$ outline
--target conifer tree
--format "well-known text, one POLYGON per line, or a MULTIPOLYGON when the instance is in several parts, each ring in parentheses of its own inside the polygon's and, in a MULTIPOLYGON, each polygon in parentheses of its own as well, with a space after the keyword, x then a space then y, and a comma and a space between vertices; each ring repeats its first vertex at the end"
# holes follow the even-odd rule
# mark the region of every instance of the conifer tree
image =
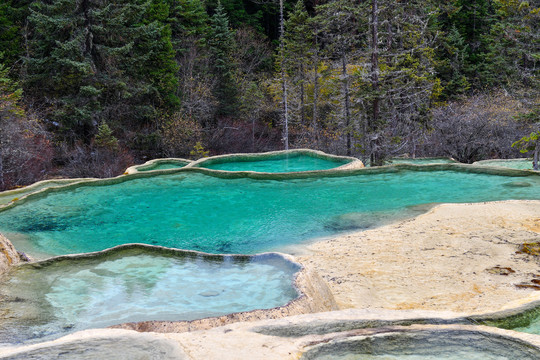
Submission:
POLYGON ((217 115, 233 115, 238 109, 238 98, 236 80, 236 65, 234 59, 234 32, 229 26, 228 18, 221 3, 219 3, 215 13, 211 18, 211 26, 209 30, 208 42, 212 57, 213 69, 217 82, 214 88, 214 94, 218 102, 217 115))
POLYGON ((496 0, 497 12, 500 19, 493 27, 491 34, 491 48, 488 55, 488 59, 493 68, 498 70, 492 72, 495 85, 503 86, 506 91, 518 95, 523 107, 529 111, 518 118, 527 126, 532 130, 512 145, 520 149, 524 153, 530 152, 533 156, 533 166, 534 170, 539 170, 540 136, 540 6, 540 1, 524 2, 526 1, 496 0))
POLYGON ((444 32, 451 37, 445 40, 450 42, 449 46, 456 46, 455 51, 463 54, 463 71, 468 81, 474 88, 479 88, 489 83, 492 75, 491 71, 493 70, 486 61, 486 56, 489 49, 489 34, 492 26, 495 20, 495 12, 494 1, 490 0, 452 0, 439 5, 441 12, 441 19, 440 24, 444 32), (458 37, 456 36, 455 29, 463 41, 455 41, 458 37))
POLYGON ((137 129, 150 123, 159 110, 176 106, 178 102, 174 95, 176 66, 173 60, 173 52, 167 27, 152 18, 150 3, 142 0, 121 0, 113 2, 105 0, 63 0, 57 1, 37 0, 32 4, 29 19, 27 73, 25 87, 29 95, 51 109, 50 118, 60 129, 64 136, 73 140, 80 139, 88 142, 95 133, 97 125, 104 121, 118 129, 137 129))
POLYGON ((381 26, 379 32, 379 87, 378 91, 381 96, 380 108, 381 116, 374 124, 375 149, 371 149, 376 164, 380 164, 386 155, 394 151, 400 151, 406 144, 414 157, 416 144, 414 138, 420 138, 419 134, 425 131, 429 113, 428 109, 441 90, 439 81, 436 77, 434 68, 436 63, 434 50, 436 33, 431 25, 436 13, 436 5, 430 1, 413 0, 397 4, 392 1, 378 0, 380 6, 381 26), (387 129, 382 132, 378 129, 387 129))
POLYGON ((177 54, 177 57, 181 56, 187 51, 189 47, 195 44, 204 46, 209 29, 209 17, 204 7, 204 3, 199 0, 186 0, 182 1, 176 0, 169 0, 170 14, 168 20, 171 26, 173 46, 177 54))
POLYGON ((540 77, 540 1, 525 2, 509 0, 499 0, 495 2, 499 20, 492 27, 489 39, 490 48, 486 60, 490 63, 492 81, 493 85, 502 85, 506 88, 525 87, 531 90, 536 89, 536 96, 540 93, 540 77))
POLYGON ((348 66, 354 59, 361 43, 360 28, 360 19, 359 8, 356 3, 350 0, 334 0, 324 5, 317 7, 317 20, 320 24, 320 30, 327 55, 331 60, 335 61, 341 74, 341 114, 340 116, 346 139, 346 151, 347 155, 351 155, 352 151, 352 138, 354 126, 352 116, 352 110, 350 84, 350 73, 348 70, 348 66))
POLYGON ((293 87, 289 101, 291 105, 290 109, 296 108, 296 114, 291 111, 291 121, 295 117, 302 126, 306 126, 306 89, 307 75, 308 71, 311 67, 312 58, 314 50, 314 36, 312 27, 310 23, 310 18, 304 6, 303 0, 298 0, 293 10, 285 23, 284 50, 284 55, 287 60, 282 66, 286 66, 286 71, 293 87), (294 107, 292 103, 293 99, 296 103, 294 107))
POLYGON ((28 16, 30 0, 5 0, 0 3, 0 51, 3 55, 3 60, 5 65, 11 67, 12 77, 14 76, 15 70, 20 69, 20 59, 23 54, 23 42, 22 31, 27 16, 28 16))

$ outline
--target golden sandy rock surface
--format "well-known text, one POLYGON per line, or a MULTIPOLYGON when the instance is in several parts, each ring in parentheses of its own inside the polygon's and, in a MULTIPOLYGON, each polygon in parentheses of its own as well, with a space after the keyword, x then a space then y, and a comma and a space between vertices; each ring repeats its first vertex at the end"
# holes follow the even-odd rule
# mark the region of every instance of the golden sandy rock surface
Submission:
POLYGON ((442 310, 476 313, 491 312, 506 307, 511 303, 519 303, 536 296, 534 288, 516 287, 517 284, 534 284, 530 281, 540 274, 539 260, 531 255, 516 253, 521 243, 540 241, 540 201, 507 201, 475 204, 443 204, 413 219, 366 231, 347 234, 309 245, 297 257, 300 262, 310 265, 327 281, 340 308, 407 309, 442 310))

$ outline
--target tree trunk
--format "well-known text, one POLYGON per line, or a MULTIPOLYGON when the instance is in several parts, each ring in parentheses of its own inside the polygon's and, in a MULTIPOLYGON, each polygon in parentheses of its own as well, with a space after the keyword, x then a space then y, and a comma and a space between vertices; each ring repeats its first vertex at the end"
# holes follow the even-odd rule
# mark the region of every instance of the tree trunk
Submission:
POLYGON ((317 120, 318 112, 318 93, 319 89, 318 78, 318 38, 315 34, 315 40, 314 63, 314 83, 313 106, 312 127, 316 145, 318 148, 318 138, 319 140, 318 133, 317 128, 318 128, 317 124, 318 118, 317 120))
POLYGON ((535 144, 535 148, 533 158, 533 170, 539 171, 539 161, 540 143, 540 133, 538 137, 536 140, 535 144))
POLYGON ((93 60, 89 63, 91 63, 91 67, 93 72, 97 72, 97 69, 94 63, 93 50, 94 45, 93 42, 93 34, 91 30, 91 25, 90 21, 89 8, 88 0, 84 0, 81 4, 81 8, 84 15, 84 23, 85 43, 85 47, 83 52, 85 56, 93 60))
MULTIPOLYGON (((371 83, 374 96, 372 104, 372 118, 369 124, 369 128, 370 132, 376 130, 377 124, 379 119, 380 107, 380 99, 378 93, 379 89, 378 64, 378 0, 372 0, 371 28, 372 42, 371 69, 371 83)), ((376 145, 374 139, 370 141, 370 157, 372 165, 377 165, 379 160, 375 153, 374 149, 376 145)))
POLYGON ((342 56, 342 71, 343 81, 344 103, 345 122, 346 128, 347 156, 351 156, 351 132, 350 125, 351 127, 350 116, 350 110, 349 91, 347 70, 346 66, 347 64, 345 52, 343 49, 342 56))
POLYGON ((253 117, 252 120, 252 152, 255 152, 255 117, 253 117))
POLYGON ((305 73, 303 64, 301 64, 300 69, 301 73, 300 88, 300 118, 302 126, 306 125, 305 124, 304 103, 304 91, 305 73))
POLYGON ((281 71, 283 99, 283 120, 284 124, 283 137, 285 151, 289 149, 289 142, 288 119, 288 115, 287 92, 287 87, 285 75, 285 68, 284 45, 284 19, 283 4, 283 0, 280 0, 280 45, 281 67, 281 71))
POLYGON ((5 189, 4 175, 3 164, 3 156, 1 148, 0 150, 0 191, 6 190, 5 189))

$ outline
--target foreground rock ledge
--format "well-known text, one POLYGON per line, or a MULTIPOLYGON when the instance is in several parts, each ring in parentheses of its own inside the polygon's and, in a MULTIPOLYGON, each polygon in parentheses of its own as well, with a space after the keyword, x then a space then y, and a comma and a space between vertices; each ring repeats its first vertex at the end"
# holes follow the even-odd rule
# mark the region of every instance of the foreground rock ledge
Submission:
POLYGON ((276 320, 266 320, 248 323, 238 323, 216 328, 191 332, 162 334, 154 333, 137 333, 129 330, 109 329, 89 330, 69 335, 55 341, 15 348, 0 349, 0 358, 13 360, 34 358, 47 359, 135 359, 228 360, 238 359, 260 360, 299 359, 310 350, 319 346, 356 338, 378 336, 388 334, 423 332, 443 333, 448 339, 458 335, 466 342, 468 333, 487 339, 502 339, 527 352, 540 354, 540 336, 483 326, 461 325, 453 322, 460 320, 459 315, 446 312, 408 311, 371 311, 350 309, 342 311, 302 315, 276 320), (440 325, 406 324, 416 319, 430 319, 440 325))
POLYGON ((526 242, 540 241, 540 201, 506 201, 498 202, 467 204, 443 204, 416 218, 371 230, 343 235, 312 244, 300 250, 297 259, 315 269, 327 281, 339 307, 344 308, 449 310, 473 313, 485 313, 516 306, 537 298, 539 293, 531 289, 515 287, 519 284, 532 284, 531 280, 540 273, 539 261, 530 255, 517 253, 520 245, 526 242))

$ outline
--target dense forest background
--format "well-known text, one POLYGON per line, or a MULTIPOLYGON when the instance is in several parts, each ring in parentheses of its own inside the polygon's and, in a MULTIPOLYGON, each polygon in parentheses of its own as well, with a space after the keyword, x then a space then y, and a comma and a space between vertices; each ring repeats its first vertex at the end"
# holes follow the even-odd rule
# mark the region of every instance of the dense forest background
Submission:
POLYGON ((81 177, 118 175, 131 165, 156 157, 194 157, 231 152, 252 152, 307 147, 337 154, 352 154, 371 164, 381 164, 386 158, 404 154, 411 156, 449 156, 466 163, 489 158, 517 157, 538 145, 540 106, 540 0, 356 0, 205 0, 0 0, 0 191, 53 176, 81 177))

